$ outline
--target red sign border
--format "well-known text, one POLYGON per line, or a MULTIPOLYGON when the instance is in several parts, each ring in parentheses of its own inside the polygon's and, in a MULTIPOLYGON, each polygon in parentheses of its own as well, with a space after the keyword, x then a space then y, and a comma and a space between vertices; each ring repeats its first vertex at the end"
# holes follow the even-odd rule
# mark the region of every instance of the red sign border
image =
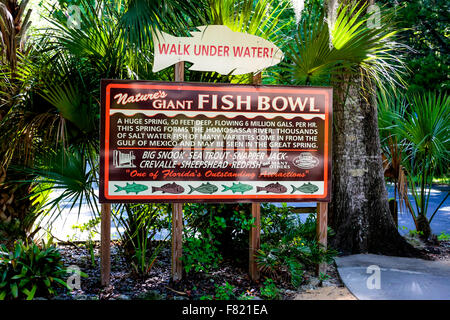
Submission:
POLYGON ((100 175, 99 198, 100 203, 119 203, 132 202, 136 203, 175 202, 284 202, 331 202, 331 144, 329 143, 332 138, 332 107, 333 91, 332 87, 279 86, 263 85, 219 84, 182 82, 167 82, 132 80, 101 80, 101 121, 100 136, 101 140, 100 153, 100 175), (291 93, 295 91, 302 90, 304 94, 323 94, 325 98, 325 126, 324 159, 329 159, 324 164, 324 195, 296 195, 292 194, 282 195, 204 195, 157 195, 153 197, 148 195, 122 195, 112 196, 107 194, 109 167, 109 158, 107 162, 105 155, 109 154, 110 106, 110 88, 127 88, 171 90, 178 89, 205 91, 217 91, 246 92, 250 89, 261 92, 276 93, 291 93))

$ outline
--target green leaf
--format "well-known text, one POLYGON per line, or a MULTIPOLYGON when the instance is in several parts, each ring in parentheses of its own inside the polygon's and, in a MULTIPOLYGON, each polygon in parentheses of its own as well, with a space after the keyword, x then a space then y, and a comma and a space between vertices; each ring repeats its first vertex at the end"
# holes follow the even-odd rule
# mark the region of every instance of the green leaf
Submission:
POLYGON ((66 282, 61 279, 57 278, 54 278, 54 281, 60 284, 68 289, 70 289, 70 287, 66 282))
POLYGON ((14 283, 10 285, 11 290, 11 294, 12 294, 14 298, 18 298, 18 287, 16 283, 14 283))
POLYGON ((22 249, 21 251, 21 247, 20 244, 16 244, 14 255, 14 258, 18 258, 20 256, 22 249))
POLYGON ((31 300, 33 299, 37 289, 37 285, 34 285, 31 291, 30 291, 27 289, 23 289, 22 292, 27 296, 26 299, 27 300, 31 300))
POLYGON ((29 278, 24 278, 26 279, 22 279, 19 283, 19 287, 23 288, 21 287, 23 287, 31 281, 31 279, 29 278))
POLYGON ((46 286, 46 287, 50 287, 51 285, 50 280, 48 278, 44 278, 43 281, 46 286))

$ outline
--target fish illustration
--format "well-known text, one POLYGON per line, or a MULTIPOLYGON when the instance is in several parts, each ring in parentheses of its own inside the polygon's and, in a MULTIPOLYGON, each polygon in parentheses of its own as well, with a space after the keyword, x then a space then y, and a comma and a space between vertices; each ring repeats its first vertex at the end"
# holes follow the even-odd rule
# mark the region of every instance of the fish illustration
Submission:
POLYGON ((194 188, 193 186, 189 185, 190 189, 189 194, 193 193, 195 191, 200 192, 198 193, 210 194, 214 193, 218 191, 218 187, 208 182, 209 183, 204 183, 199 186, 200 187, 194 188))
POLYGON ((252 190, 253 188, 252 186, 247 184, 242 184, 240 181, 238 184, 234 183, 233 184, 231 187, 225 186, 227 185, 222 185, 223 188, 225 188, 221 191, 224 192, 230 190, 234 193, 233 194, 237 192, 241 192, 241 194, 242 194, 247 191, 252 190))
POLYGON ((290 193, 294 193, 295 191, 299 191, 303 193, 312 193, 310 194, 317 192, 319 189, 320 188, 316 185, 309 182, 308 183, 304 183, 302 186, 298 187, 291 185, 292 187, 292 192, 290 193))
POLYGON ((160 191, 163 193, 166 193, 179 194, 183 193, 185 189, 181 186, 174 182, 172 183, 167 183, 160 187, 152 187, 152 193, 154 193, 160 191))
POLYGON ((211 25, 196 27, 200 31, 191 32, 192 37, 176 37, 163 32, 157 31, 152 33, 154 44, 154 55, 153 72, 157 72, 181 61, 188 61, 194 64, 188 70, 203 71, 214 71, 224 75, 236 75, 245 74, 253 72, 257 73, 266 68, 277 64, 284 58, 284 54, 279 48, 269 41, 257 36, 239 32, 232 31, 229 27, 222 25, 211 25))
POLYGON ((264 191, 265 191, 268 193, 285 193, 287 190, 287 188, 279 183, 278 182, 276 183, 272 183, 264 187, 257 187, 257 192, 264 191))
POLYGON ((135 193, 137 194, 144 191, 148 189, 148 187, 144 185, 140 184, 136 184, 134 181, 132 184, 128 183, 126 183, 126 186, 121 187, 123 186, 115 185, 116 189, 117 188, 114 192, 118 192, 125 191, 127 194, 131 192, 131 193, 135 193))

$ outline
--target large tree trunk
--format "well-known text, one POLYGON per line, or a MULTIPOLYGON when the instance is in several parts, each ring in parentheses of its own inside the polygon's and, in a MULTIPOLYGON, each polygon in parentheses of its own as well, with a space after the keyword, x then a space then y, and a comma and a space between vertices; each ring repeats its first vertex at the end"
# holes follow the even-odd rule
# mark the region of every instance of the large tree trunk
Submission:
POLYGON ((374 97, 369 93, 369 99, 363 99, 360 79, 351 84, 348 96, 344 106, 341 102, 345 97, 345 90, 335 90, 336 96, 333 112, 334 120, 333 143, 333 176, 332 199, 329 214, 330 226, 335 230, 336 235, 331 241, 331 245, 345 254, 366 253, 373 253, 390 255, 409 256, 417 255, 418 251, 408 244, 398 232, 389 210, 388 199, 384 179, 377 119, 377 110, 374 97))

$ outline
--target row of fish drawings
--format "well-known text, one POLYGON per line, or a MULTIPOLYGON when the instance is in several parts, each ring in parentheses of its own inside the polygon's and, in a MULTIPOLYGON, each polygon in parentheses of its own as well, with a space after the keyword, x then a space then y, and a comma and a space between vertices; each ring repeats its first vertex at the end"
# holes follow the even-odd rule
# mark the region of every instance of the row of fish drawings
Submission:
MULTIPOLYGON (((158 192, 174 194, 180 194, 185 192, 185 188, 173 182, 174 183, 168 183, 160 187, 152 187, 152 193, 158 192)), ((189 185, 189 194, 196 192, 206 194, 212 194, 217 192, 220 190, 217 186, 208 182, 206 183, 202 183, 200 186, 196 187, 189 185)), ((269 184, 264 187, 258 186, 256 188, 256 192, 261 192, 281 194, 288 191, 287 187, 277 182, 269 184)), ((127 193, 139 193, 148 190, 147 186, 133 182, 132 184, 128 183, 124 186, 115 185, 116 189, 115 192, 125 191, 127 193)), ((230 186, 222 185, 223 189, 222 192, 232 191, 234 193, 232 194, 239 193, 243 194, 253 189, 252 185, 240 183, 234 183, 230 186)), ((292 189, 291 195, 297 191, 304 193, 309 193, 311 194, 317 192, 319 189, 317 185, 308 182, 298 187, 291 185, 292 189)))

